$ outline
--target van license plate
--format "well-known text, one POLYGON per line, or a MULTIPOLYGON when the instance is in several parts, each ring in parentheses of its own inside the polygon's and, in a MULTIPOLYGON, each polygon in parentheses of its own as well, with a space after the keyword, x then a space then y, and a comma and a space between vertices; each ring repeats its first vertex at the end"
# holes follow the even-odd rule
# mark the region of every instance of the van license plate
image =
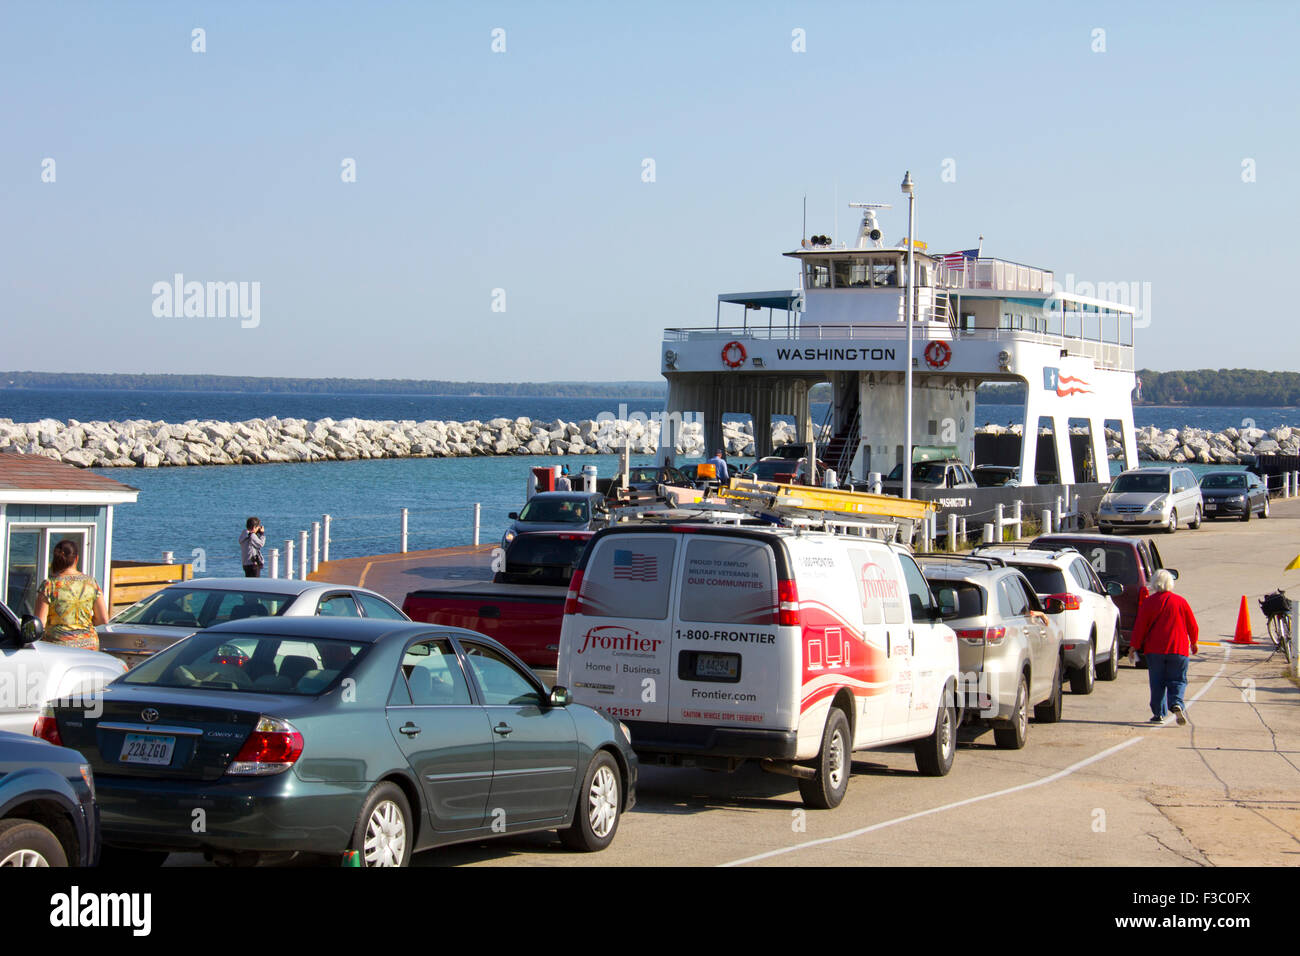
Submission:
POLYGON ((175 736, 162 736, 142 734, 127 734, 120 758, 121 763, 167 766, 171 763, 175 742, 175 736))
POLYGON ((738 676, 738 667, 739 659, 738 655, 728 654, 719 654, 701 653, 696 656, 695 665, 696 676, 704 678, 735 680, 738 676))

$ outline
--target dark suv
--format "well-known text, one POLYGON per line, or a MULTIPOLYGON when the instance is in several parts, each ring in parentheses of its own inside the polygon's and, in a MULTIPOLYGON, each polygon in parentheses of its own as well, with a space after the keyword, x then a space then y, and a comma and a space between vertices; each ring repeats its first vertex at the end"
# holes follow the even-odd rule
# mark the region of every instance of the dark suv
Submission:
MULTIPOLYGON (((1140 600, 1150 592, 1150 583, 1156 571, 1165 567, 1154 541, 1137 537, 1081 533, 1057 533, 1034 538, 1031 547, 1074 548, 1086 557, 1104 584, 1116 582, 1122 586, 1122 593, 1112 596, 1120 611, 1119 640, 1121 657, 1127 652, 1140 600)), ((1179 573, 1173 569, 1167 569, 1176 578, 1179 573)))
POLYGON ((94 799, 93 780, 90 766, 78 752, 36 738, 0 731, 0 867, 36 867, 91 866, 97 864, 100 852, 99 813, 94 799))

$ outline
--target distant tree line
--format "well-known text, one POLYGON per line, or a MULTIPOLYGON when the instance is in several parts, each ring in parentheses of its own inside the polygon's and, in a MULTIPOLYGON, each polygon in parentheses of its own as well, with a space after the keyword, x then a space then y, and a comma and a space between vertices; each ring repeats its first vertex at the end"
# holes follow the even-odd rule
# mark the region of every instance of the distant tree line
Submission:
POLYGON ((1141 384, 1140 404, 1151 405, 1260 406, 1300 406, 1300 372, 1274 372, 1245 369, 1231 369, 1158 372, 1142 368, 1138 373, 1141 384))
POLYGON ((614 398, 662 397, 667 392, 664 381, 636 382, 562 382, 526 383, 457 382, 437 380, 329 378, 284 378, 240 376, 166 374, 56 373, 11 371, 0 373, 0 387, 117 390, 321 394, 373 394, 453 396, 614 398))

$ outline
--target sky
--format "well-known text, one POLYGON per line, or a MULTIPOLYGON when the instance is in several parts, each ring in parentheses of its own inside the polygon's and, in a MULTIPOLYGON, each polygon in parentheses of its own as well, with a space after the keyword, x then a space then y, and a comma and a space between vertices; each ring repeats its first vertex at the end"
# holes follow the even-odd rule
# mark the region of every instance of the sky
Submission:
POLYGON ((1058 280, 1138 283, 1151 325, 1136 332, 1137 366, 1161 370, 1210 367, 1300 369, 1291 282, 1297 256, 1300 3, 578 3, 0 2, 0 313, 5 369, 521 381, 657 379, 663 328, 713 326, 718 293, 791 287, 806 195, 809 231, 853 241, 857 222, 849 201, 893 202, 880 218, 891 246, 906 234, 905 170, 917 181, 917 236, 933 250, 970 249, 1054 270, 1058 280), (244 284, 244 314, 188 314, 165 293, 179 273, 185 282, 244 284))

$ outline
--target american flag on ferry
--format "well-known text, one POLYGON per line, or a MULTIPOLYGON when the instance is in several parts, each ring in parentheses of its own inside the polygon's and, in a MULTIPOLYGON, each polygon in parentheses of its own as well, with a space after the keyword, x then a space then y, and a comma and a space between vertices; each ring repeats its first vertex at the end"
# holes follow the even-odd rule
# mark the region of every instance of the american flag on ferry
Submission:
POLYGON ((950 269, 963 269, 966 260, 978 258, 979 253, 979 249, 970 249, 953 253, 945 254, 937 257, 939 261, 950 269))
POLYGON ((649 582, 657 582, 657 560, 654 555, 641 553, 628 550, 616 549, 614 553, 614 564, 613 577, 617 580, 623 580, 649 582))

